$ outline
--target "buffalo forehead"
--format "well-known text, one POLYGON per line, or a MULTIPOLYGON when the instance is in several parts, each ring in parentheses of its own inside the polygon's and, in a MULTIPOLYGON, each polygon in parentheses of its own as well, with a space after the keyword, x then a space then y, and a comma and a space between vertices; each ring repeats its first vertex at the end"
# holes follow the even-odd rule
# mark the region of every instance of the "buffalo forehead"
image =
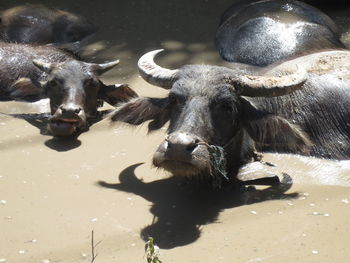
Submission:
POLYGON ((93 75, 89 66, 85 63, 80 61, 75 60, 71 60, 63 63, 58 66, 55 70, 55 74, 65 78, 71 79, 76 78, 78 77, 79 79, 86 78, 94 76, 93 75))
POLYGON ((218 93, 231 94, 230 86, 227 82, 227 80, 232 74, 231 70, 223 67, 200 65, 195 65, 191 66, 184 67, 179 76, 179 78, 172 88, 172 92, 184 95, 191 97, 196 96, 203 96, 208 98, 217 96, 218 93))

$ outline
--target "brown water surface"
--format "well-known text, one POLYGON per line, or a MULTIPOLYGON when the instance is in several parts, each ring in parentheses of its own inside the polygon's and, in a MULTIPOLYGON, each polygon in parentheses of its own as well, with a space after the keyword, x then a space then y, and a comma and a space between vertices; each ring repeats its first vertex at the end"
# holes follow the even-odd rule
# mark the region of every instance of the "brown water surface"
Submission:
MULTIPOLYGON (((350 165, 349 161, 335 162, 289 155, 266 154, 264 159, 277 165, 269 169, 271 173, 287 172, 293 178, 293 185, 282 189, 263 187, 251 192, 238 193, 228 189, 205 193, 182 184, 173 178, 151 167, 152 154, 164 137, 165 129, 147 135, 146 125, 132 129, 125 125, 111 125, 107 119, 92 126, 89 131, 80 135, 77 140, 57 140, 47 134, 45 121, 48 113, 47 100, 36 103, 0 102, 0 262, 18 263, 79 262, 91 262, 91 231, 94 230, 96 243, 102 241, 96 248, 98 255, 94 262, 146 262, 144 255, 144 238, 151 234, 161 248, 160 257, 164 263, 177 262, 208 262, 241 263, 264 262, 278 263, 285 262, 349 262, 350 226, 350 165)), ((152 49, 165 48, 168 52, 159 59, 159 63, 168 67, 176 67, 186 63, 203 63, 218 64, 222 63, 213 47, 212 40, 220 14, 232 1, 195 0, 191 1, 126 1, 43 0, 38 2, 67 9, 88 16, 101 28, 83 53, 94 61, 121 59, 121 65, 104 76, 103 80, 108 83, 128 83, 141 95, 163 96, 165 91, 147 84, 139 77, 135 65, 140 55, 152 49)), ((339 11, 332 10, 345 31, 349 28, 344 7, 339 11)), ((6 0, 0 3, 0 8, 6 8, 23 2, 6 0)), ((252 164, 246 172, 251 173, 254 168, 252 164)), ((257 167, 256 174, 262 170, 257 167)))

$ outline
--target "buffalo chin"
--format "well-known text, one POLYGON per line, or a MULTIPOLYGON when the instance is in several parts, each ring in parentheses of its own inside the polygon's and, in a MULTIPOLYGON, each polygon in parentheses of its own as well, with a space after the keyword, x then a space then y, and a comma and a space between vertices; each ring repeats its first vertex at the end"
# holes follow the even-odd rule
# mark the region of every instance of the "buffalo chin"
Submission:
POLYGON ((153 159, 153 163, 157 168, 161 168, 169 172, 173 175, 175 176, 190 177, 194 177, 201 176, 205 175, 210 176, 211 173, 209 168, 205 167, 203 167, 199 168, 199 167, 191 163, 172 160, 165 160, 160 163, 158 163, 154 160, 153 159))
POLYGON ((69 122, 61 120, 56 120, 54 121, 50 121, 48 128, 52 135, 59 137, 66 137, 70 136, 78 130, 80 126, 79 123, 80 122, 69 122))
POLYGON ((212 165, 209 152, 206 146, 202 145, 197 147, 192 153, 193 154, 184 156, 180 154, 172 153, 167 152, 162 143, 158 149, 155 153, 153 157, 153 165, 158 168, 161 168, 169 172, 175 176, 192 177, 211 177, 212 172, 212 165))

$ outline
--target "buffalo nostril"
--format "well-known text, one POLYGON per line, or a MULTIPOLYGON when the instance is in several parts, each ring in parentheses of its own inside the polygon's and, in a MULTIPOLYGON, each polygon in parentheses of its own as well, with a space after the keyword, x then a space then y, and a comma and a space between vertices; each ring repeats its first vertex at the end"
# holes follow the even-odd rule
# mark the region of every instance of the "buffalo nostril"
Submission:
POLYGON ((82 108, 78 108, 73 111, 77 114, 80 113, 81 109, 82 108))

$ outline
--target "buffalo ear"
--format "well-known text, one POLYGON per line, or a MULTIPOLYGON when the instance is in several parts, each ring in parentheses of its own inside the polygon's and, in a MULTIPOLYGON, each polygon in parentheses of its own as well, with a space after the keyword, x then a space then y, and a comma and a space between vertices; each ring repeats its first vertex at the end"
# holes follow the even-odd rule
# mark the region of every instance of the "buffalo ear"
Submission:
POLYGON ((103 84, 102 85, 99 91, 99 98, 102 99, 108 103, 113 106, 121 102, 125 102, 133 98, 134 98, 138 97, 137 93, 130 88, 127 84, 121 84, 109 85, 107 86, 103 84))
POLYGON ((44 88, 35 86, 31 80, 32 79, 26 78, 20 78, 12 84, 8 89, 11 99, 16 100, 20 100, 30 102, 36 101, 46 97, 45 95, 44 88))
POLYGON ((128 123, 133 125, 137 125, 141 124, 146 121, 152 120, 149 125, 149 131, 155 130, 161 128, 169 119, 169 113, 167 108, 168 100, 165 98, 149 98, 135 98, 128 102, 122 104, 115 110, 110 114, 111 121, 120 121, 128 123))
POLYGON ((291 123, 284 118, 258 109, 250 102, 246 98, 240 97, 243 110, 243 125, 245 129, 251 137, 256 142, 256 146, 263 148, 265 147, 271 150, 282 151, 307 151, 312 144, 307 135, 301 130, 299 126, 291 123))

